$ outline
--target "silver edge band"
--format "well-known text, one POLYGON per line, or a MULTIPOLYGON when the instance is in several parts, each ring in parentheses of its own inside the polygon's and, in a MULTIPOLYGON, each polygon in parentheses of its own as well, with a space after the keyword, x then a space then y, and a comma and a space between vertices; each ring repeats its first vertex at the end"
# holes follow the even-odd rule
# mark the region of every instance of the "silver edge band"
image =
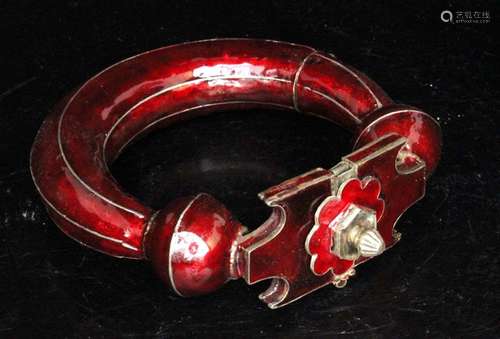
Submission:
POLYGON ((366 126, 363 129, 358 135, 353 145, 353 148, 356 149, 360 140, 360 139, 364 133, 377 123, 382 120, 387 118, 388 117, 398 114, 411 111, 420 113, 426 116, 438 126, 439 126, 439 124, 436 119, 427 113, 420 110, 408 107, 409 108, 404 109, 400 109, 390 112, 387 113, 377 118, 371 122, 366 126))
POLYGON ((183 219, 186 213, 196 201, 198 199, 206 193, 200 193, 193 198, 186 206, 182 211, 174 227, 174 230, 170 241, 168 257, 168 270, 169 280, 171 285, 174 292, 180 296, 183 296, 176 287, 175 282, 173 276, 172 263, 173 247, 172 245, 180 226, 183 219))
POLYGON ((306 56, 302 61, 297 69, 295 73, 292 89, 292 95, 293 105, 295 109, 297 112, 301 112, 299 106, 297 94, 297 90, 298 80, 300 79, 300 75, 302 71, 302 70, 309 59, 309 58, 318 53, 316 50, 306 56))
POLYGON ((147 236, 150 231, 152 223, 160 211, 159 209, 158 211, 154 212, 149 219, 144 229, 143 235, 142 238, 142 248, 144 255, 145 258, 147 258, 147 253, 145 245, 147 236))
POLYGON ((370 87, 360 78, 358 74, 357 74, 347 67, 341 63, 333 59, 321 54, 317 55, 333 63, 344 70, 349 73, 360 82, 360 83, 370 94, 374 99, 376 101, 377 107, 378 108, 382 107, 382 104, 379 99, 374 93, 370 87))

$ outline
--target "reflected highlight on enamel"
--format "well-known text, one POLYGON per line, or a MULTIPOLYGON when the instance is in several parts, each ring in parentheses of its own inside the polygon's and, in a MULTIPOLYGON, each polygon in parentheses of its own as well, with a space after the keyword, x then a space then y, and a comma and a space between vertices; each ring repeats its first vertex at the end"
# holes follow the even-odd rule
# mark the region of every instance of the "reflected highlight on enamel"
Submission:
MULTIPOLYGON (((277 41, 245 39, 213 39, 165 47, 144 53, 115 64, 93 77, 59 103, 43 123, 33 145, 30 160, 32 177, 52 219, 65 234, 86 246, 115 257, 150 260, 161 279, 180 295, 189 296, 212 292, 231 279, 242 278, 250 284, 269 279, 272 285, 259 297, 272 308, 281 307, 325 285, 345 286, 355 267, 394 245, 400 239, 393 228, 401 213, 423 196, 426 181, 436 167, 440 157, 441 137, 439 125, 431 116, 413 107, 396 104, 368 77, 329 54, 306 46, 277 41), (260 198, 273 209, 270 218, 250 234, 219 201, 204 193, 174 200, 157 212, 124 191, 110 174, 109 165, 133 140, 155 129, 216 111, 268 108, 310 113, 335 123, 353 132, 356 139, 354 150, 332 169, 318 168, 288 180, 261 193, 260 198)), ((202 164, 207 171, 218 164, 202 164)))
POLYGON ((204 258, 204 256, 209 252, 209 247, 205 241, 195 233, 187 232, 183 231, 174 234, 171 241, 172 241, 171 246, 173 247, 172 252, 172 263, 191 263, 199 260, 204 258))

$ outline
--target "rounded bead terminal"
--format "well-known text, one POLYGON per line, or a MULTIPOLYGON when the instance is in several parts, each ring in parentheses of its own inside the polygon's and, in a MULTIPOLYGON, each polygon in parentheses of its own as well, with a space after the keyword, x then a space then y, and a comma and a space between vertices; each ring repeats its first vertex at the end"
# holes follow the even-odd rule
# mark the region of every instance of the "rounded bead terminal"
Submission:
POLYGON ((245 229, 230 213, 222 204, 209 195, 201 193, 194 197, 177 199, 153 216, 145 235, 144 241, 146 252, 159 276, 178 294, 182 296, 191 296, 209 293, 217 289, 230 279, 238 278, 234 265, 234 261, 238 238, 245 229))

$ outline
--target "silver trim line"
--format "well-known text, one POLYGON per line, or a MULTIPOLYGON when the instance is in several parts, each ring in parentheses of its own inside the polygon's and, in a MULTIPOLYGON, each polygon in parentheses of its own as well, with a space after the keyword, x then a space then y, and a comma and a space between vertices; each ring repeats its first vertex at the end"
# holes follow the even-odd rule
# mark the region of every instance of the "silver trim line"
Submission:
POLYGON ((309 58, 318 53, 315 49, 314 51, 306 56, 302 61, 297 69, 295 73, 294 79, 292 87, 292 95, 293 105, 295 109, 297 112, 301 112, 299 108, 298 100, 297 95, 297 89, 298 81, 300 77, 300 74, 305 66, 306 62, 310 59, 309 58))
POLYGON ((339 67, 346 71, 356 78, 361 84, 371 95, 375 100, 378 108, 382 107, 382 104, 379 99, 374 93, 370 87, 353 71, 341 63, 324 55, 320 54, 317 54, 321 57, 333 63, 339 67))
POLYGON ((172 253, 173 255, 172 247, 172 243, 183 219, 187 211, 189 210, 196 200, 200 198, 202 196, 207 194, 204 193, 200 193, 194 197, 186 206, 182 211, 174 227, 174 230, 171 237, 170 241, 168 257, 168 270, 169 280, 171 285, 174 292, 180 296, 184 297, 177 289, 174 281, 172 269, 172 253))
MULTIPOLYGON (((115 122, 107 133, 103 145, 103 149, 105 149, 110 136, 123 119, 130 114, 131 111, 150 99, 175 89, 194 83, 205 81, 224 79, 254 79, 268 81, 277 81, 287 83, 292 83, 292 98, 295 108, 298 109, 298 99, 296 96, 296 89, 298 77, 308 58, 314 55, 318 55, 326 60, 328 60, 349 72, 371 93, 379 105, 380 103, 378 99, 367 85, 352 71, 336 61, 325 56, 319 53, 315 50, 312 51, 301 63, 296 73, 293 83, 290 80, 278 78, 261 76, 220 76, 195 79, 170 86, 143 99, 129 109, 115 122)), ((139 56, 157 51, 153 50, 128 58, 109 67, 99 73, 87 81, 71 98, 67 103, 59 118, 57 130, 57 141, 62 160, 76 180, 81 184, 89 191, 104 201, 122 210, 132 214, 144 220, 146 215, 122 205, 106 197, 97 191, 84 181, 76 172, 67 159, 62 142, 61 138, 63 122, 66 112, 73 101, 85 86, 91 81, 109 69, 139 56)), ((354 115, 348 109, 333 98, 323 93, 305 86, 304 88, 313 92, 330 101, 347 113, 357 124, 361 123, 360 119, 354 115)), ((173 47, 178 45, 174 45, 157 49, 159 50, 173 47)), ((220 39, 210 39, 202 41, 216 41, 220 39)), ((265 40, 270 42, 281 43, 276 41, 265 40)), ((198 42, 185 43, 185 44, 196 43, 198 42)), ((288 44, 290 45, 299 46, 294 44, 288 44)))
MULTIPOLYGON (((196 106, 174 112, 153 121, 136 133, 126 142, 121 146, 117 153, 117 155, 121 153, 133 140, 147 130, 163 120, 167 120, 180 114, 188 112, 193 110, 200 109, 207 107, 211 107, 228 105, 233 104, 252 104, 271 105, 282 108, 293 110, 292 106, 283 105, 275 103, 258 101, 252 101, 236 100, 234 101, 230 101, 210 103, 196 106)), ((107 166, 106 151, 106 145, 103 145, 103 152, 104 162, 107 166)))
POLYGON ((393 115, 412 111, 421 113, 426 116, 432 121, 439 127, 439 124, 436 119, 429 114, 420 110, 411 108, 410 107, 406 109, 400 109, 390 112, 387 113, 377 118, 371 122, 366 126, 363 129, 358 135, 353 145, 353 148, 356 148, 361 137, 364 133, 364 132, 370 128, 379 121, 388 117, 393 116, 393 115))
MULTIPOLYGON (((49 206, 51 210, 64 219, 68 222, 81 229, 99 238, 111 241, 120 244, 124 247, 131 249, 135 251, 139 251, 139 249, 119 239, 107 236, 91 229, 87 228, 86 226, 82 225, 69 217, 63 213, 52 204, 45 196, 39 186, 33 174, 33 169, 30 163, 30 170, 33 181, 36 188, 44 202, 49 206)), ((86 244, 85 244, 87 247, 92 247, 86 244)))

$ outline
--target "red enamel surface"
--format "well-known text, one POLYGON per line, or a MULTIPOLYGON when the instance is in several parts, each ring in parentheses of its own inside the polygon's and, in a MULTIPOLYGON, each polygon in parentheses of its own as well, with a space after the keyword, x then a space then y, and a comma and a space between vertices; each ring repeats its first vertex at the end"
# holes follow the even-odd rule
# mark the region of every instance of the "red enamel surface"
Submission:
MULTIPOLYGON (((377 222, 377 227, 380 234, 384 240, 387 249, 395 243, 393 232, 394 226, 401 215, 405 210, 423 197, 425 192, 425 182, 427 170, 425 166, 420 167, 407 174, 400 173, 395 165, 400 151, 406 148, 406 146, 394 148, 380 156, 374 161, 369 161, 358 166, 358 176, 362 178, 365 177, 375 177, 380 181, 381 187, 381 194, 385 203, 383 214, 377 222)), ((377 145, 386 146, 400 139, 402 137, 396 134, 386 135, 368 149, 375 151, 377 145)), ((355 162, 361 162, 365 155, 364 152, 355 152, 345 158, 355 162)), ((359 258, 357 264, 368 259, 366 258, 359 258)))
POLYGON ((147 252, 159 276, 178 293, 183 296, 190 296, 208 293, 222 286, 228 279, 237 277, 233 260, 236 253, 236 241, 244 229, 239 222, 235 220, 224 206, 212 197, 206 194, 201 194, 192 198, 184 198, 176 200, 155 216, 146 235, 145 244, 147 252))
POLYGON ((144 236, 144 250, 147 257, 151 260, 156 272, 163 282, 172 287, 169 272, 170 258, 169 254, 171 241, 176 225, 181 215, 193 198, 194 197, 178 198, 168 204, 154 215, 147 226, 144 236))
POLYGON ((356 149, 389 133, 396 133, 407 138, 407 149, 423 159, 426 165, 428 176, 434 171, 440 159, 441 145, 441 131, 438 123, 429 115, 413 107, 401 105, 392 105, 383 108, 373 113, 369 118, 364 121, 356 143, 355 147, 356 149))
POLYGON ((263 280, 273 278, 273 282, 267 291, 261 294, 261 298, 272 307, 284 302, 289 302, 331 282, 334 275, 330 272, 322 276, 315 275, 310 269, 310 257, 306 250, 305 245, 306 238, 314 223, 315 211, 322 201, 331 194, 331 173, 323 169, 316 169, 301 176, 290 179, 261 193, 261 197, 269 206, 273 207, 273 213, 266 223, 240 241, 239 267, 243 277, 250 285, 263 280), (302 186, 301 190, 296 188, 302 186))
POLYGON ((384 201, 379 198, 381 187, 378 180, 368 178, 363 182, 358 179, 352 179, 345 184, 342 189, 339 197, 333 197, 322 203, 318 211, 318 215, 315 226, 317 228, 312 234, 310 241, 306 242, 306 247, 308 247, 311 255, 315 255, 314 263, 312 268, 315 274, 322 275, 331 269, 337 275, 344 273, 354 265, 354 260, 349 260, 341 259, 331 252, 334 240, 333 229, 329 227, 331 222, 351 204, 356 204, 356 205, 371 209, 376 212, 378 221, 382 215, 384 207, 384 201))
MULTIPOLYGON (((227 280, 227 247, 240 227, 219 204, 205 198, 188 209, 182 219, 187 230, 203 240, 207 247, 185 238, 179 240, 172 227, 186 201, 175 201, 151 219, 154 211, 123 191, 110 174, 108 166, 134 138, 151 130, 213 111, 267 107, 299 111, 320 116, 351 130, 358 136, 356 149, 389 133, 396 133, 407 138, 406 148, 425 162, 429 173, 434 169, 439 158, 440 146, 439 127, 432 118, 415 108, 394 105, 389 97, 373 82, 363 74, 343 64, 334 57, 309 47, 282 42, 244 39, 215 39, 160 48, 122 61, 101 72, 63 100, 46 119, 39 132, 32 148, 31 163, 33 179, 55 223, 69 236, 87 246, 113 256, 144 259, 146 247, 161 277, 170 284, 172 275, 177 288, 187 295, 208 292, 227 280), (175 256, 172 264, 165 256, 173 237, 186 245, 181 251, 197 253, 203 249, 207 250, 199 266, 180 260, 182 253, 175 256), (214 213, 219 213, 229 226, 220 228, 212 220, 214 213), (166 277, 166 269, 171 263, 174 273, 166 277), (143 238, 150 239, 151 244, 143 244, 143 238)), ((304 243, 315 208, 328 194, 330 186, 325 182, 306 193, 287 202, 281 213, 289 213, 297 227, 284 230, 276 236, 282 246, 272 245, 255 248, 251 265, 253 272, 237 271, 251 283, 270 277, 273 273, 286 275, 303 281, 303 285, 294 287, 294 295, 300 295, 332 279, 327 273, 319 283, 317 276, 297 269, 295 262, 308 263, 309 255, 305 252, 304 243), (281 268, 268 264, 282 260, 281 268)), ((389 205, 403 193, 396 184, 399 174, 385 167, 368 164, 359 171, 375 176, 381 180, 384 197, 389 205)), ((251 248, 267 229, 279 226, 280 216, 275 213, 267 224, 241 242, 251 248)), ((278 187, 275 191, 284 192, 309 181, 303 178, 278 187)), ((400 208, 410 200, 384 214, 383 218, 395 219, 400 208)), ((286 287, 278 279, 274 288, 276 293, 284 292, 286 287)), ((389 228, 384 233, 387 241, 392 241, 389 228)), ((410 166, 411 158, 402 160, 410 166)), ((236 263, 244 261, 242 253, 236 263)), ((420 194, 415 190, 413 198, 420 194)))
MULTIPOLYGON (((273 215, 260 227, 240 241, 240 270, 244 279, 251 284, 268 279, 272 279, 271 286, 261 295, 261 299, 272 308, 283 306, 334 281, 336 276, 333 272, 343 272, 352 266, 352 262, 330 260, 331 256, 325 257, 332 270, 328 269, 320 276, 311 269, 311 255, 307 251, 308 241, 316 223, 315 216, 323 201, 332 198, 332 181, 335 176, 331 171, 319 168, 268 189, 260 196, 273 210, 273 215)), ((376 179, 377 184, 371 184, 362 189, 357 179, 344 185, 348 188, 341 197, 347 201, 356 201, 361 205, 371 206, 377 213, 377 229, 385 242, 386 248, 390 248, 397 240, 393 232, 396 221, 403 212, 423 196, 425 185, 425 166, 418 166, 403 174, 398 172, 395 165, 399 153, 404 147, 405 139, 395 133, 384 137, 345 157, 345 161, 351 162, 358 170, 358 176, 367 181, 376 179), (377 198, 383 196, 384 204, 377 198)), ((329 219, 334 218, 342 209, 330 209, 325 216, 329 219)), ((331 240, 320 233, 318 247, 331 240)), ((361 257, 354 262, 354 267, 370 258, 361 257)), ((327 254, 324 247, 323 254, 327 254)))

